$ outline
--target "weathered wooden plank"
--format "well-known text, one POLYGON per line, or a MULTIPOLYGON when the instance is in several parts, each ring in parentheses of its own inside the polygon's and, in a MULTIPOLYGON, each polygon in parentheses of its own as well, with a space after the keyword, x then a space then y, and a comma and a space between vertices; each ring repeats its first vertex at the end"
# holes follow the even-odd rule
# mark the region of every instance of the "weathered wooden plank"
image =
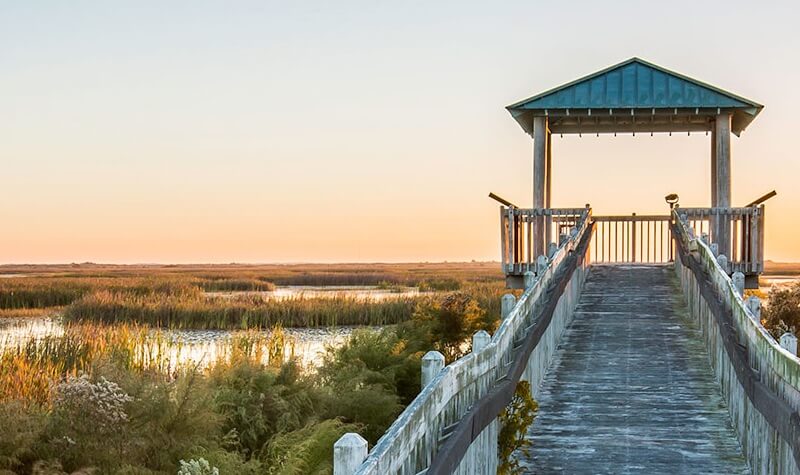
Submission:
POLYGON ((707 358, 699 330, 691 327, 673 271, 668 267, 601 266, 592 268, 573 320, 543 382, 538 398, 541 409, 528 435, 533 445, 529 456, 518 454, 524 473, 748 473, 747 466, 707 358))

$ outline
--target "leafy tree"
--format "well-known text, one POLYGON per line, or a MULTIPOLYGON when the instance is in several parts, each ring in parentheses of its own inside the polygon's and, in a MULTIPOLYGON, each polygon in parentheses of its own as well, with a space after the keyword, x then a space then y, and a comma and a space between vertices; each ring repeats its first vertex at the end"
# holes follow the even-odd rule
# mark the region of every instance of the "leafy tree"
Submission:
POLYGON ((425 350, 436 349, 442 353, 448 363, 454 361, 469 351, 469 346, 465 345, 476 331, 486 328, 487 324, 484 312, 476 300, 468 294, 461 292, 452 292, 440 300, 425 300, 417 306, 413 315, 409 332, 413 335, 412 339, 418 344, 423 342, 429 345, 425 350))
POLYGON ((767 329, 775 338, 779 338, 782 334, 788 331, 793 332, 800 330, 800 281, 789 287, 779 288, 773 288, 769 293, 768 305, 762 310, 762 322, 767 329))

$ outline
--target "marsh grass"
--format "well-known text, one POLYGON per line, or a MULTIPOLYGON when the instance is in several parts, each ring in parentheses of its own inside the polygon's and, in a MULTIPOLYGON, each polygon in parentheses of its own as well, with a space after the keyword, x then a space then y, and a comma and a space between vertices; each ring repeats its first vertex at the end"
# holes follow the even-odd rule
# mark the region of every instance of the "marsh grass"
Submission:
POLYGON ((0 309, 31 309, 66 306, 88 294, 99 290, 114 291, 122 291, 138 295, 160 294, 175 295, 197 294, 202 292, 195 278, 181 279, 148 276, 144 277, 112 278, 106 277, 81 277, 75 278, 53 277, 33 277, 0 279, 0 309))
POLYGON ((216 278, 202 281, 199 284, 202 289, 207 292, 256 291, 271 291, 275 290, 275 285, 271 282, 255 279, 233 278, 216 278))
POLYGON ((0 343, 0 400, 22 400, 45 404, 50 400, 52 386, 62 378, 88 372, 100 360, 111 359, 128 370, 145 373, 152 373, 173 377, 183 372, 200 368, 206 370, 235 361, 252 361, 270 366, 278 367, 286 361, 295 357, 295 340, 279 326, 268 332, 249 331, 237 332, 218 346, 210 359, 203 356, 196 358, 187 357, 186 352, 190 349, 182 341, 171 338, 163 332, 136 325, 123 324, 110 326, 92 323, 66 325, 62 334, 39 337, 32 335, 16 343, 0 343))
POLYGON ((310 298, 296 297, 278 300, 258 295, 243 295, 231 297, 194 295, 138 295, 126 292, 101 291, 87 295, 67 308, 64 314, 67 321, 96 321, 108 324, 134 322, 153 326, 171 328, 224 329, 270 328, 276 325, 288 327, 324 327, 348 325, 385 325, 407 320, 413 312, 415 298, 396 298, 379 301, 340 295, 329 298, 310 298))
POLYGON ((461 326, 466 339, 476 327, 495 329, 503 281, 465 281, 461 283, 461 300, 466 293, 480 305, 424 305, 431 299, 449 299, 452 295, 432 292, 418 298, 365 301, 354 298, 266 300, 257 296, 210 298, 196 284, 185 290, 137 291, 137 287, 92 289, 65 311, 86 313, 77 321, 67 320, 63 333, 0 346, 0 429, 0 469, 18 473, 177 473, 179 460, 202 457, 223 473, 330 473, 332 458, 331 446, 344 432, 359 432, 374 444, 419 390, 420 359, 426 350, 439 347, 445 327, 461 326), (304 372, 292 361, 280 364, 293 356, 293 342, 280 327, 267 334, 253 330, 237 332, 219 352, 202 364, 177 364, 186 348, 153 325, 196 327, 264 325, 276 319, 305 323, 333 319, 339 324, 348 311, 357 318, 388 318, 375 309, 390 309, 399 302, 410 306, 416 318, 377 330, 357 330, 343 345, 329 348, 321 367, 315 372, 304 372), (92 415, 96 407, 86 404, 60 405, 57 388, 82 373, 94 384, 110 380, 130 396, 123 406, 128 419, 110 431, 99 431, 92 415), (116 325, 102 324, 105 317, 116 325))
POLYGON ((42 308, 27 308, 5 309, 0 309, 0 320, 6 319, 29 318, 37 318, 57 314, 62 311, 64 307, 44 307, 42 308))
MULTIPOLYGON (((72 322, 133 323, 166 328, 227 329, 269 328, 278 324, 288 327, 312 327, 346 325, 386 325, 409 320, 416 304, 439 293, 457 290, 473 295, 487 312, 499 313, 500 297, 504 291, 502 276, 494 265, 478 264, 354 264, 286 266, 107 266, 85 265, 51 268, 63 272, 51 275, 42 274, 0 279, 0 316, 43 316, 38 310, 63 306, 65 319, 72 322), (300 296, 286 299, 272 299, 265 295, 210 295, 215 292, 263 292, 275 289, 273 282, 284 285, 374 285, 381 289, 399 293, 406 286, 418 286, 426 295, 372 299, 343 295, 330 298, 300 296)), ((16 271, 32 270, 24 266, 16 271)))

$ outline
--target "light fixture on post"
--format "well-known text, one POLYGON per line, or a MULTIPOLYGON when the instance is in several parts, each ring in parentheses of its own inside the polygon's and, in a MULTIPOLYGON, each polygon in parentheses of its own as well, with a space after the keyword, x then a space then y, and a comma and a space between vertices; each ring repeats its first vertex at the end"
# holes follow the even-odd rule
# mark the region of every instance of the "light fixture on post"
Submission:
POLYGON ((665 196, 665 200, 667 204, 669 204, 671 211, 677 205, 679 198, 678 194, 672 193, 665 196))

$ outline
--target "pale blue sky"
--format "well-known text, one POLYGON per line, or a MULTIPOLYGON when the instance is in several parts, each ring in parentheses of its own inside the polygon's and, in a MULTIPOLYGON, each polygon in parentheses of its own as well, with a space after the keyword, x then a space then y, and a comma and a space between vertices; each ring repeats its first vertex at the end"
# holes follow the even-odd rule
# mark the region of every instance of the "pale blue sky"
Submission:
MULTIPOLYGON (((0 2, 0 157, 4 170, 0 198, 0 262, 67 262, 388 261, 498 259, 497 208, 486 196, 490 190, 529 206, 532 144, 503 106, 635 55, 765 104, 766 108, 740 139, 733 138, 734 202, 739 205, 775 187, 780 195, 768 203, 767 253, 772 259, 799 260, 800 162, 797 158, 797 110, 800 106, 800 8, 790 2, 366 2, 0 2)), ((707 205, 709 164, 708 137, 568 137, 554 140, 554 205, 569 206, 591 202, 597 213, 662 211, 664 193, 677 191, 686 205, 707 205)))

